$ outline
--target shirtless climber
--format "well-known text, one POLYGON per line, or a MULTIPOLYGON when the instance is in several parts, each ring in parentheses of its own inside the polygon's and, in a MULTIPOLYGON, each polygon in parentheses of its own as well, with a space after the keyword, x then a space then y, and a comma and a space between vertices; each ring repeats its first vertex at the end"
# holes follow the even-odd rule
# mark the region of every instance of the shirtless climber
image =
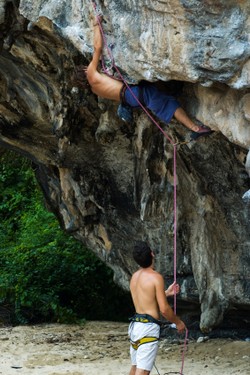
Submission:
POLYGON ((98 69, 99 62, 102 52, 103 43, 98 21, 101 22, 101 18, 93 21, 94 35, 94 50, 92 59, 85 72, 93 93, 103 98, 113 100, 121 103, 118 108, 118 116, 129 123, 132 119, 132 112, 131 108, 138 108, 139 104, 133 95, 147 108, 153 112, 159 119, 166 123, 170 122, 173 116, 182 124, 192 131, 191 139, 194 140, 201 136, 211 134, 213 130, 203 125, 197 125, 191 120, 175 98, 157 89, 152 83, 144 81, 136 85, 129 85, 130 89, 122 82, 99 72, 98 69))

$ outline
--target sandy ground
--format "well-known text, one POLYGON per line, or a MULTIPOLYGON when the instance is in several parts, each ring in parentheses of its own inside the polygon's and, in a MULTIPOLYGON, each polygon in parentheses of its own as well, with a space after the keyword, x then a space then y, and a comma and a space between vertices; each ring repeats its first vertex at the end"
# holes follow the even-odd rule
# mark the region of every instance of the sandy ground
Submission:
MULTIPOLYGON (((17 374, 30 375, 95 375, 100 374, 105 375, 128 374, 130 368, 129 351, 129 344, 127 336, 127 324, 110 322, 89 322, 84 326, 72 325, 47 325, 25 326, 0 329, 0 374, 9 375, 17 374)), ((189 375, 250 375, 250 342, 242 341, 234 341, 230 339, 212 339, 199 343, 195 340, 189 340, 188 346, 185 357, 183 375, 189 375)), ((180 374, 181 364, 181 350, 183 346, 179 343, 171 343, 166 339, 161 340, 156 363, 160 375, 170 372, 180 374)), ((152 375, 157 375, 156 369, 152 369, 152 375)))

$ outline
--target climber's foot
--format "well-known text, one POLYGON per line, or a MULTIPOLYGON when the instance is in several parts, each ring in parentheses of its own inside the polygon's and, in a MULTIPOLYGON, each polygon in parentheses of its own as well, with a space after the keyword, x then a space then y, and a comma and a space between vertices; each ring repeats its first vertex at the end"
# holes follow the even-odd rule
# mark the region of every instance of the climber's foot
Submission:
POLYGON ((196 140, 200 137, 203 136, 207 136, 214 132, 213 130, 212 130, 208 127, 202 124, 197 127, 200 128, 196 131, 194 131, 191 133, 190 140, 196 140))

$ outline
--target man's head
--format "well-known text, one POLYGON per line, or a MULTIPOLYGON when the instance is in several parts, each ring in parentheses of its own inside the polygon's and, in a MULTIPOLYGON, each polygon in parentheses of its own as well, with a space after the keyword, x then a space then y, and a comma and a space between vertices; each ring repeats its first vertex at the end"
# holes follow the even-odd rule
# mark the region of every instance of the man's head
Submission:
POLYGON ((146 268, 151 266, 153 261, 153 253, 152 251, 146 242, 140 241, 139 241, 135 244, 133 252, 133 257, 137 264, 143 268, 146 268))

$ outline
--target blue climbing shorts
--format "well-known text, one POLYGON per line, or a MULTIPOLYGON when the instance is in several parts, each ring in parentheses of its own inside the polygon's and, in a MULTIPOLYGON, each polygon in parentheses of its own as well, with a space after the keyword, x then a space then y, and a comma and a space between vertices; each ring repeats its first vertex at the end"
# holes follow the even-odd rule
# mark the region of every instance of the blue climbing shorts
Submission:
POLYGON ((180 106, 179 102, 175 98, 160 90, 151 83, 144 83, 141 85, 132 85, 127 88, 124 93, 124 99, 125 103, 135 108, 140 106, 138 100, 147 108, 153 112, 159 119, 166 123, 170 122, 175 112, 180 106))

